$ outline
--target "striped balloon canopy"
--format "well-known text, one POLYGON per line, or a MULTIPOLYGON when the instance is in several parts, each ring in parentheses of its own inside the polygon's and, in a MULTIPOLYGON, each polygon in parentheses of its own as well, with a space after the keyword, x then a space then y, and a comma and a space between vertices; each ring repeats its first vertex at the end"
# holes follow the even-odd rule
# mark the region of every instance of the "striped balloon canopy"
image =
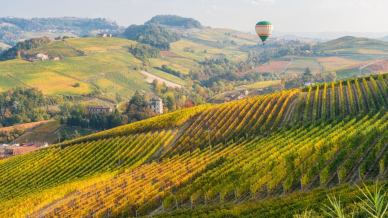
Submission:
POLYGON ((257 23, 256 24, 255 28, 256 32, 264 44, 267 39, 272 35, 273 26, 270 22, 266 21, 261 21, 257 23))

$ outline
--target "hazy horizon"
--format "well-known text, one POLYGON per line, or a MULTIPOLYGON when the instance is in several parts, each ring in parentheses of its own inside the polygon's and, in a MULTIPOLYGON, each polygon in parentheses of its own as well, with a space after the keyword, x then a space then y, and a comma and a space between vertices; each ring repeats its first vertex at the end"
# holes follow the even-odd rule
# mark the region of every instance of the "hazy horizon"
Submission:
POLYGON ((200 21, 203 25, 222 28, 230 28, 242 31, 253 32, 253 26, 257 20, 270 20, 274 25, 275 33, 376 33, 377 35, 388 32, 388 24, 384 21, 388 20, 388 14, 384 12, 388 5, 388 1, 380 0, 328 0, 316 2, 305 0, 297 0, 293 1, 279 0, 205 0, 162 0, 158 1, 148 0, 115 0, 111 1, 101 0, 86 0, 80 1, 74 0, 58 1, 40 0, 33 1, 21 0, 0 0, 0 15, 3 17, 7 16, 28 18, 37 17, 80 17, 91 18, 102 17, 116 22, 123 27, 132 24, 142 24, 153 16, 161 14, 172 14, 187 17, 191 17, 200 21))

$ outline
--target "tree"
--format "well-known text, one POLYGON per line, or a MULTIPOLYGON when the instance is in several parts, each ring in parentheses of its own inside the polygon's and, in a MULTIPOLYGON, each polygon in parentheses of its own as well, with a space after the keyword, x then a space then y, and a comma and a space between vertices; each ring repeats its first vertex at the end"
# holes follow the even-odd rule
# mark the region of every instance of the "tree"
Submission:
POLYGON ((164 27, 158 25, 152 24, 149 24, 145 25, 132 25, 127 28, 124 33, 124 36, 129 39, 134 40, 135 40, 141 43, 150 45, 157 48, 164 50, 169 50, 170 46, 170 43, 174 42, 179 40, 180 38, 176 33, 164 27))
POLYGON ((52 102, 39 91, 35 89, 15 88, 2 93, 0 93, 0 125, 5 126, 13 125, 13 124, 26 122, 37 121, 50 118, 51 116, 46 109, 48 105, 55 102, 55 101, 52 102))
POLYGON ((327 72, 322 75, 324 81, 327 82, 331 82, 336 80, 336 72, 327 72))
POLYGON ((169 111, 171 111, 175 110, 176 106, 176 104, 175 97, 173 93, 168 93, 166 97, 166 105, 169 111))
POLYGON ((302 79, 303 83, 312 82, 313 78, 313 76, 311 72, 310 68, 306 68, 303 74, 302 79))
POLYGON ((144 107, 146 104, 144 97, 145 96, 138 91, 136 91, 134 95, 132 97, 129 102, 132 105, 134 105, 138 107, 144 107))
POLYGON ((132 45, 129 48, 129 52, 132 54, 136 57, 144 61, 148 59, 149 58, 156 58, 160 56, 160 50, 156 48, 149 45, 138 43, 140 44, 132 45))

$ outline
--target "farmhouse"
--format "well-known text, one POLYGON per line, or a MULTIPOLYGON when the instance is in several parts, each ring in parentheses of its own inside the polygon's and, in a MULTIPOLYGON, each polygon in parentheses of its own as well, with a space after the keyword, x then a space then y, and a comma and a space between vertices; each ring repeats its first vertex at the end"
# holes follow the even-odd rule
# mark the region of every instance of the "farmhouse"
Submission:
POLYGON ((307 86, 315 85, 315 83, 313 82, 306 82, 302 85, 307 86))
POLYGON ((114 110, 110 107, 106 106, 89 106, 88 108, 88 112, 91 114, 101 114, 110 113, 114 110))
POLYGON ((149 107, 150 107, 152 111, 158 114, 163 114, 163 104, 162 99, 158 97, 155 97, 151 99, 149 107))
POLYGON ((239 94, 237 98, 239 100, 244 98, 248 96, 249 95, 249 91, 248 90, 244 90, 240 92, 240 96, 239 94))
POLYGON ((39 53, 37 54, 35 55, 37 56, 35 56, 37 60, 46 61, 44 60, 49 60, 49 56, 47 54, 39 53))
POLYGON ((112 34, 108 33, 101 33, 97 35, 98 37, 107 38, 112 38, 112 34))

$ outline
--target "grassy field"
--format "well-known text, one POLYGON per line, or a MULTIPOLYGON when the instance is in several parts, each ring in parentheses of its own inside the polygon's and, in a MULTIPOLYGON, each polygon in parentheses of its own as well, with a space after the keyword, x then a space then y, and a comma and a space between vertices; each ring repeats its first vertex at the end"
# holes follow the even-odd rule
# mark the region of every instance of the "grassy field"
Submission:
POLYGON ((270 62, 261 65, 257 67, 253 70, 251 71, 260 72, 266 72, 277 73, 281 73, 285 71, 289 65, 290 63, 289 61, 275 60, 271 61, 268 61, 270 62))
POLYGON ((19 124, 11 126, 5 127, 0 128, 0 132, 9 132, 15 130, 28 130, 36 127, 47 123, 52 121, 46 120, 45 121, 41 121, 28 123, 19 124))
POLYGON ((244 85, 237 88, 239 89, 261 89, 270 87, 274 86, 278 86, 281 85, 281 80, 271 80, 269 81, 261 81, 250 84, 248 85, 244 85))
POLYGON ((332 72, 336 71, 350 68, 354 68, 360 66, 366 62, 364 62, 355 60, 347 58, 332 56, 334 57, 325 57, 319 58, 317 59, 320 64, 324 67, 324 71, 332 72))
POLYGON ((184 86, 187 83, 182 79, 180 78, 168 73, 162 71, 154 68, 151 69, 150 68, 148 72, 156 76, 164 79, 171 82, 184 86))
POLYGON ((235 49, 226 47, 227 48, 220 48, 208 46, 201 44, 197 42, 186 40, 181 40, 179 41, 171 44, 171 51, 178 55, 179 56, 199 61, 222 54, 227 56, 234 60, 242 60, 247 56, 246 53, 239 51, 235 49), (190 49, 190 51, 187 50, 190 49))
POLYGON ((229 29, 217 28, 203 28, 205 29, 198 30, 192 29, 189 35, 189 36, 205 42, 208 42, 210 44, 217 45, 213 43, 221 42, 228 42, 232 41, 236 42, 234 46, 249 45, 254 45, 258 43, 257 38, 257 36, 252 34, 244 33, 229 29))
POLYGON ((296 57, 292 57, 291 59, 291 63, 287 66, 286 73, 295 73, 299 74, 304 72, 306 68, 310 68, 310 70, 314 73, 318 73, 322 71, 322 67, 316 58, 312 58, 296 57))
MULTIPOLYGON (((101 38, 77 38, 64 41, 55 41, 47 46, 49 51, 54 50, 66 56, 60 61, 29 62, 20 60, 13 60, 0 62, 0 77, 5 79, 0 81, 0 89, 5 90, 17 86, 23 86, 36 87, 45 94, 52 95, 60 94, 69 95, 79 95, 91 93, 94 89, 101 89, 106 97, 113 98, 116 93, 123 93, 124 97, 131 96, 136 89, 148 90, 149 86, 144 80, 141 74, 131 69, 141 65, 141 61, 132 56, 127 50, 127 46, 135 43, 129 40, 114 38, 109 39, 101 38), (83 56, 74 56, 66 53, 69 46, 75 50, 81 50, 87 54, 83 56), (78 82, 79 87, 74 86, 78 82)), ((43 47, 38 50, 43 50, 47 48, 43 47)))

